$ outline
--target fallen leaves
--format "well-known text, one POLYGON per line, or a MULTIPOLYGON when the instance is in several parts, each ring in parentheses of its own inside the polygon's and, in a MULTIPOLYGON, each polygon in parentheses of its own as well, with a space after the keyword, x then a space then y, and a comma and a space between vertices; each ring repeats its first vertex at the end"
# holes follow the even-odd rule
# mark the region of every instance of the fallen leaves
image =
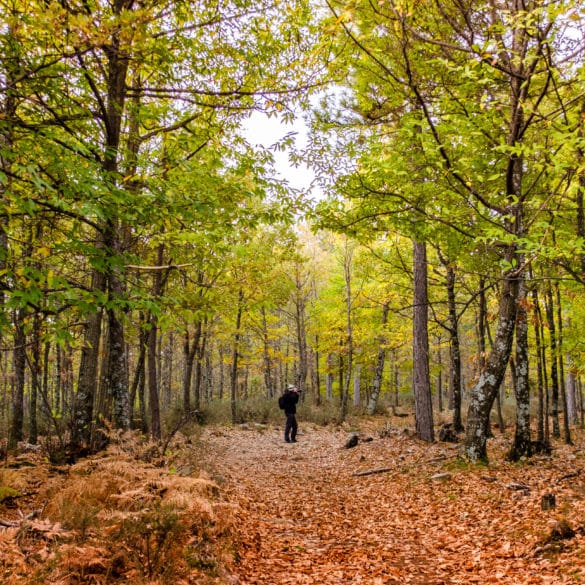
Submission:
POLYGON ((461 465, 454 455, 457 446, 422 443, 401 433, 380 433, 375 441, 360 443, 350 450, 343 448, 348 437, 346 432, 307 427, 295 446, 281 444, 281 429, 261 433, 233 428, 220 435, 208 434, 209 453, 222 452, 216 463, 218 473, 228 478, 226 490, 237 507, 241 558, 234 570, 241 585, 320 584, 399 584, 425 585, 486 583, 499 585, 574 584, 584 579, 585 553, 583 530, 585 488, 576 479, 583 468, 583 458, 578 448, 559 447, 553 458, 539 458, 519 465, 504 461, 505 444, 492 441, 493 461, 489 468, 461 465), (577 531, 562 551, 534 556, 544 535, 550 531, 549 520, 563 516, 577 531), (557 510, 542 511, 541 496, 553 489, 557 497, 557 510))

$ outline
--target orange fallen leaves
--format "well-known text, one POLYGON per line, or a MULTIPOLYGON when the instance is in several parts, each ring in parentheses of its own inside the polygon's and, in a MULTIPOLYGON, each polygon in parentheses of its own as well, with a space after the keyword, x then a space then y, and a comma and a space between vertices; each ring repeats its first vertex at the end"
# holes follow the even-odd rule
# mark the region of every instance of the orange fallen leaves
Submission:
POLYGON ((342 449, 347 433, 307 427, 295 446, 282 444, 280 429, 260 433, 253 430, 233 429, 207 437, 211 452, 223 452, 217 468, 228 481, 229 498, 238 505, 239 548, 240 560, 233 570, 240 585, 329 584, 405 585, 480 584, 518 585, 575 584, 585 580, 585 486, 578 476, 583 470, 582 436, 575 447, 559 447, 553 459, 541 458, 515 465, 504 461, 502 439, 492 441, 493 462, 487 467, 470 467, 457 462, 456 446, 437 443, 430 445, 399 434, 357 444, 353 450, 342 449), (578 530, 576 537, 540 554, 538 547, 550 530, 550 521, 563 516, 578 530), (557 496, 557 510, 541 511, 541 494, 553 490, 557 496), (374 474, 353 475, 360 472, 384 469, 374 474), (432 477, 447 471, 451 477, 440 476, 440 482, 432 477), (511 489, 509 485, 521 485, 523 489, 511 489), (572 479, 557 481, 568 474, 572 479))

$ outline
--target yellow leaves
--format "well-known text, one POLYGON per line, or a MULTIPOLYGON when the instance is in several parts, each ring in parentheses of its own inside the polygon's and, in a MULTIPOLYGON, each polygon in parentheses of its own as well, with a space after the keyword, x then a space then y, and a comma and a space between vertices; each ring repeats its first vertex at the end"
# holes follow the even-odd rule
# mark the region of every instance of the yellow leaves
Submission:
POLYGON ((352 21, 353 15, 351 11, 349 10, 345 10, 338 16, 335 22, 336 26, 337 25, 341 23, 348 23, 352 21))

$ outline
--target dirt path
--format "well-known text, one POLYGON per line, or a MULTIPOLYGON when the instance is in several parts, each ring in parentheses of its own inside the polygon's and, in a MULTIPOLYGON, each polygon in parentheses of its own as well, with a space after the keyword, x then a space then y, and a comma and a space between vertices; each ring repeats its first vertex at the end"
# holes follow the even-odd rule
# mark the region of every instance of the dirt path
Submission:
MULTIPOLYGON (((456 447, 443 444, 425 445, 397 431, 381 439, 379 432, 363 433, 357 448, 343 449, 348 432, 303 428, 297 444, 284 444, 280 428, 254 427, 206 431, 205 439, 213 456, 215 472, 224 479, 224 488, 238 508, 238 527, 241 537, 235 582, 241 585, 321 584, 418 585, 463 584, 574 584, 582 582, 585 550, 582 531, 570 541, 562 554, 540 542, 558 516, 540 511, 540 497, 552 480, 547 469, 520 468, 503 463, 480 469, 466 469, 456 462, 456 447), (384 468, 390 471, 355 477, 355 472, 384 468)), ((584 517, 583 490, 558 486, 557 499, 569 502, 575 518, 584 517)), ((550 473, 561 474, 558 458, 550 473)))

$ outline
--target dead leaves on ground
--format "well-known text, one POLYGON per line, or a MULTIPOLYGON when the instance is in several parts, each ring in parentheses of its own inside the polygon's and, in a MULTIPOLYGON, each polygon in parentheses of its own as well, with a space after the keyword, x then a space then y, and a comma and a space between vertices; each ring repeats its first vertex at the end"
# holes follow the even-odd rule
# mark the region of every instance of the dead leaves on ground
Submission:
POLYGON ((0 516, 5 525, 0 531, 0 581, 7 585, 25 585, 42 580, 57 585, 80 583, 105 583, 276 585, 459 585, 479 584, 510 585, 574 585, 585 581, 585 481, 583 436, 577 436, 573 447, 558 445, 553 457, 537 457, 516 465, 504 461, 506 443, 500 437, 490 442, 491 465, 484 467, 468 466, 458 461, 456 444, 425 444, 375 419, 365 431, 375 439, 345 450, 348 432, 306 426, 295 445, 284 444, 280 427, 206 428, 196 460, 177 460, 174 467, 143 463, 119 449, 80 462, 64 471, 52 469, 35 460, 23 471, 6 470, 3 479, 21 494, 12 508, 5 505, 0 516), (160 526, 174 536, 160 547, 160 559, 145 559, 149 544, 138 525, 149 531, 155 544, 160 526), (205 455, 214 480, 185 473, 201 464, 205 455), (555 509, 542 510, 543 496, 554 495, 555 509), (40 504, 42 515, 21 513, 37 510, 40 504), (228 564, 231 574, 220 569, 228 564))
POLYGON ((581 436, 577 447, 558 446, 552 458, 540 457, 516 465, 503 460, 506 444, 500 437, 489 442, 492 462, 488 467, 467 466, 457 459, 457 445, 422 443, 397 431, 347 450, 343 448, 348 433, 307 427, 295 446, 282 444, 280 428, 262 432, 237 429, 207 435, 211 451, 220 449, 223 454, 216 471, 227 477, 231 499, 239 505, 240 549, 241 561, 235 569, 240 585, 320 584, 398 584, 429 585, 478 583, 507 585, 574 584, 585 581, 585 458, 581 436), (550 544, 551 531, 560 520, 568 523, 575 531, 574 537, 550 544), (556 497, 556 509, 542 511, 541 497, 553 491, 556 497))

